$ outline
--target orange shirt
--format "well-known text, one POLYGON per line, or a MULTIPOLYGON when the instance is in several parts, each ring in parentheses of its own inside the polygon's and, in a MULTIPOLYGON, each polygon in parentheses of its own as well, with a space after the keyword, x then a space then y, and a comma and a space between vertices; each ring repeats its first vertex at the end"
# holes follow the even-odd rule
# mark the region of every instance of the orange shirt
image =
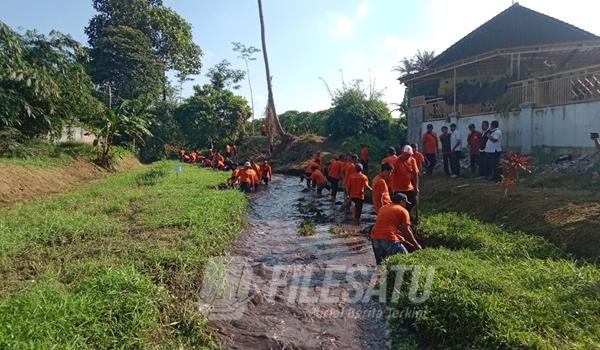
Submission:
POLYGON ((239 178, 240 170, 237 168, 236 168, 232 170, 231 179, 235 181, 239 178))
POLYGON ((367 147, 363 147, 361 150, 361 159, 366 161, 367 159, 368 161, 369 155, 368 149, 367 147))
POLYGON ((313 161, 309 161, 309 162, 305 170, 305 173, 308 174, 312 174, 313 170, 312 167, 314 166, 318 166, 316 167, 320 168, 320 165, 317 163, 313 161))
POLYGON ((330 177, 336 180, 339 180, 341 176, 342 170, 345 164, 341 161, 337 160, 332 160, 328 168, 330 177))
POLYGON ((414 189, 412 182, 413 177, 418 176, 419 170, 416 160, 410 156, 407 160, 399 157, 394 164, 394 169, 391 178, 391 187, 393 192, 410 191, 414 189))
POLYGON ((398 204, 391 204, 380 208, 375 224, 372 229, 370 237, 373 239, 392 240, 397 241, 405 241, 405 239, 401 236, 399 228, 402 225, 410 225, 410 214, 405 208, 398 204))
POLYGON ((414 158, 417 163, 418 168, 419 172, 422 168, 422 166, 425 162, 425 158, 423 154, 417 151, 415 151, 412 157, 414 158))
POLYGON ((391 203, 391 200, 389 194, 388 186, 385 180, 385 178, 380 175, 378 175, 374 178, 372 188, 373 188, 372 195, 372 199, 375 212, 378 213, 380 208, 391 203))
POLYGON ((351 199, 363 199, 364 201, 365 195, 365 188, 368 184, 369 181, 367 176, 361 173, 353 173, 349 178, 348 185, 349 183, 349 195, 351 199))
POLYGON ((248 183, 252 185, 254 185, 257 183, 257 179, 258 177, 255 171, 251 168, 243 168, 239 173, 239 178, 241 183, 248 183))
POLYGON ((352 162, 346 162, 348 163, 344 164, 343 173, 344 179, 343 184, 346 189, 348 189, 349 185, 350 176, 356 173, 356 164, 352 162))
POLYGON ((382 160, 381 164, 385 164, 388 163, 394 165, 395 161, 396 161, 397 157, 396 155, 389 155, 382 160))
POLYGON ((314 162, 315 162, 320 165, 321 163, 322 165, 322 158, 320 154, 316 154, 318 155, 315 155, 314 162))
POLYGON ((422 137, 423 149, 425 154, 436 154, 438 151, 438 137, 436 133, 434 132, 428 133, 430 132, 425 132, 422 137))
POLYGON ((321 171, 317 169, 311 174, 311 181, 312 181, 318 185, 325 183, 327 180, 326 178, 321 171))
POLYGON ((267 164, 263 164, 261 168, 262 174, 261 174, 263 178, 270 178, 272 175, 272 169, 271 165, 267 164))
POLYGON ((185 155, 185 151, 186 150, 182 149, 180 150, 179 151, 179 156, 182 157, 185 155))

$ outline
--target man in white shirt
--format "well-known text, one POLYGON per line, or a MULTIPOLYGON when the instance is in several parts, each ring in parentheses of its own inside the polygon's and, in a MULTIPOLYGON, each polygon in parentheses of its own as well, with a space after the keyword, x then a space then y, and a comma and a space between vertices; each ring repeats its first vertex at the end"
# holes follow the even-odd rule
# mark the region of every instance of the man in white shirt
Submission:
POLYGON ((456 178, 460 176, 460 160, 462 156, 462 136, 457 129, 457 125, 453 123, 450 125, 451 133, 450 140, 451 138, 451 148, 452 152, 451 157, 451 166, 452 178, 456 178))
POLYGON ((499 181, 501 172, 500 165, 500 160, 502 152, 502 133, 499 127, 499 121, 492 121, 488 138, 486 145, 485 151, 488 158, 491 173, 488 179, 491 181, 499 181))

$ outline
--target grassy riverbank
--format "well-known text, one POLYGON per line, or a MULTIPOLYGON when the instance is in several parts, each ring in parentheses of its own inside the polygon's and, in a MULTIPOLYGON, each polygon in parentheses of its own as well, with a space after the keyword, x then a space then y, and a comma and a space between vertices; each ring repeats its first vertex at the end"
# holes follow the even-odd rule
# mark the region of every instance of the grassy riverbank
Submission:
MULTIPOLYGON (((394 307, 401 310, 415 306, 423 311, 422 317, 395 322, 394 326, 414 331, 421 345, 428 348, 447 349, 591 349, 600 347, 600 270, 597 265, 578 263, 562 250, 541 237, 509 230, 496 225, 484 224, 465 215, 432 210, 425 210, 420 235, 430 248, 408 255, 397 255, 387 261, 387 265, 413 265, 435 268, 430 298, 422 304, 416 306, 409 301, 406 285, 399 301, 394 307)), ((422 270, 421 285, 426 280, 422 270)))
POLYGON ((213 187, 226 179, 228 174, 186 166, 178 177, 171 171, 175 163, 165 162, 136 171, 115 175, 70 193, 43 200, 12 205, 0 209, 0 278, 3 282, 0 288, 0 348, 135 348, 162 347, 166 348, 217 347, 216 339, 210 333, 194 305, 199 287, 204 262, 210 257, 222 253, 242 227, 247 201, 238 191, 218 191, 213 187))

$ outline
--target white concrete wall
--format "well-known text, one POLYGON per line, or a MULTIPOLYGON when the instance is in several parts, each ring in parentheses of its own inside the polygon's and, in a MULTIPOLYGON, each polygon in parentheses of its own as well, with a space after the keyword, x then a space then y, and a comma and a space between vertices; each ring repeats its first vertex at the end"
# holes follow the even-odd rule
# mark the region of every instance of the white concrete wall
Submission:
POLYGON ((95 135, 78 126, 64 126, 60 139, 55 141, 59 143, 66 142, 77 142, 86 143, 90 144, 93 143, 96 137, 95 135))
POLYGON ((450 122, 443 120, 426 122, 421 123, 419 131, 421 135, 426 129, 426 125, 430 123, 434 125, 434 130, 440 135, 442 126, 448 126, 454 121, 457 125, 464 138, 468 133, 468 125, 474 123, 480 131, 482 121, 498 120, 504 135, 503 148, 519 150, 528 153, 538 147, 561 150, 594 151, 594 144, 590 139, 590 132, 600 132, 600 101, 590 102, 542 108, 527 108, 526 106, 520 111, 503 114, 489 114, 455 118, 451 118, 450 122))

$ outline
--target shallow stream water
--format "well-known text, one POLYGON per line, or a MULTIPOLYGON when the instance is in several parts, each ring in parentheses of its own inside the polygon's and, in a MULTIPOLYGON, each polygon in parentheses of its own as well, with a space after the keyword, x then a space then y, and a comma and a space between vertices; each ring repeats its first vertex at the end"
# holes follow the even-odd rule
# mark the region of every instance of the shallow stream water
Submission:
POLYGON ((371 206, 366 204, 363 211, 363 228, 351 225, 349 216, 340 210, 340 203, 334 204, 327 200, 327 191, 322 197, 313 192, 305 192, 306 185, 293 177, 276 176, 270 185, 253 195, 246 229, 233 244, 230 254, 241 260, 247 271, 247 297, 240 299, 238 314, 222 317, 212 317, 211 326, 215 329, 225 347, 231 349, 388 349, 389 337, 386 327, 385 305, 372 298, 361 296, 373 282, 373 277, 378 273, 371 246, 364 229, 372 224, 374 219, 371 206), (308 218, 314 222, 315 234, 310 236, 299 235, 299 225, 308 218))

